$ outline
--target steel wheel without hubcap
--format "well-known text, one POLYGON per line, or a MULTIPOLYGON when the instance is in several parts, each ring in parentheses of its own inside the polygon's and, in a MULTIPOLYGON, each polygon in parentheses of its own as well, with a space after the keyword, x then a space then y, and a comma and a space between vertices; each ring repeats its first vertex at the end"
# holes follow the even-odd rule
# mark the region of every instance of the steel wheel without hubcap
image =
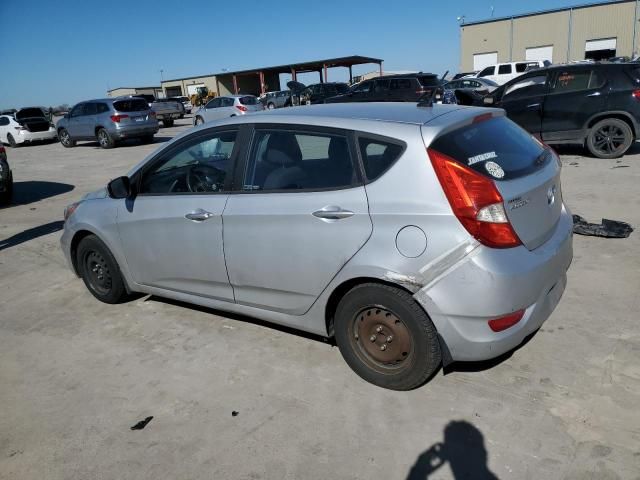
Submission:
POLYGON ((109 293, 112 287, 112 279, 108 264, 103 256, 98 252, 94 251, 90 251, 85 254, 85 261, 86 271, 89 277, 88 280, 90 285, 98 294, 105 295, 109 293))
POLYGON ((364 309, 355 316, 352 321, 350 332, 354 348, 361 360, 371 368, 383 373, 393 370, 401 369, 410 357, 413 351, 412 338, 405 324, 392 312, 382 307, 372 306, 364 309))

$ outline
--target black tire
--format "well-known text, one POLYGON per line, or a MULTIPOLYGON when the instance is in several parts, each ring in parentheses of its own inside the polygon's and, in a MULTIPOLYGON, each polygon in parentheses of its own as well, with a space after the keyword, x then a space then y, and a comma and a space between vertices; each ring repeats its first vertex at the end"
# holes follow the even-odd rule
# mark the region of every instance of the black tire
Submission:
POLYGON ((436 330, 430 319, 408 292, 385 284, 368 283, 356 286, 340 300, 336 312, 334 325, 336 342, 345 361, 364 380, 381 387, 394 390, 411 390, 424 384, 441 366, 441 353, 436 330))
POLYGON ((271 102, 270 101, 267 105, 267 109, 271 110, 275 109, 275 104, 271 102))
POLYGON ((117 263, 114 257, 104 243, 96 235, 89 235, 81 240, 77 250, 77 265, 81 276, 87 288, 95 298, 105 303, 113 304, 123 302, 128 296, 124 282, 117 263))
POLYGON ((204 119, 200 116, 196 116, 195 123, 193 124, 197 126, 202 124, 205 123, 204 119))
POLYGON ((76 143, 74 140, 72 140, 67 130, 63 128, 58 132, 58 138, 61 144, 66 148, 70 148, 75 147, 76 143))
POLYGON ((185 115, 183 114, 181 114, 179 118, 182 119, 183 119, 185 115))
POLYGON ((7 189, 5 192, 0 193, 0 205, 4 206, 10 204, 12 199, 13 193, 13 181, 12 174, 10 174, 8 182, 7 189))
POLYGON ((593 125, 589 131, 586 141, 587 148, 592 155, 598 158, 607 159, 617 158, 623 155, 629 149, 633 142, 634 138, 632 129, 625 121, 615 118, 606 118, 593 125))
POLYGON ((98 142, 100 147, 104 149, 109 149, 115 147, 115 142, 109 134, 104 128, 100 128, 97 132, 97 136, 98 142))
POLYGON ((9 133, 7 135, 7 141, 10 147, 15 148, 17 148, 19 145, 15 140, 13 136, 9 133))
POLYGON ((140 138, 140 139, 143 144, 150 144, 154 142, 154 135, 147 135, 140 138))
POLYGON ((174 123, 174 119, 164 119, 166 120, 162 120, 164 127, 170 128, 168 127, 173 127, 174 123))

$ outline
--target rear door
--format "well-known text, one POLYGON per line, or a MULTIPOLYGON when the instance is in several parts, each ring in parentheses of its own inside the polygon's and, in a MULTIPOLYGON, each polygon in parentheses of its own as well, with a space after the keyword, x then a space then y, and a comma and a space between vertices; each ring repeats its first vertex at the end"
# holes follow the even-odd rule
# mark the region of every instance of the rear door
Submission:
POLYGON ((529 134, 502 115, 486 120, 475 122, 445 134, 435 140, 430 147, 450 157, 481 174, 494 180, 497 187, 503 198, 505 210, 511 224, 523 244, 530 250, 537 248, 552 236, 560 216, 562 208, 562 198, 559 161, 553 151, 536 140, 529 134))
POLYGON ((417 81, 415 79, 403 78, 395 78, 390 81, 389 86, 389 90, 388 101, 408 101, 416 99, 418 95, 415 93, 418 89, 417 81))
POLYGON ((517 78, 505 85, 496 95, 499 99, 496 106, 505 109, 509 118, 518 124, 527 131, 537 136, 541 135, 543 108, 546 95, 548 90, 547 72, 538 72, 529 74, 517 78))
POLYGON ((85 138, 95 138, 96 134, 95 129, 96 125, 97 109, 97 104, 93 102, 85 103, 84 113, 79 123, 79 127, 81 132, 80 135, 85 138))
POLYGON ((584 138, 584 129, 589 119, 595 114, 606 110, 609 88, 604 69, 588 67, 576 67, 556 70, 550 81, 550 88, 544 104, 544 112, 542 126, 542 138, 549 141, 556 140, 571 140, 584 138))
POLYGON ((238 303, 296 315, 304 314, 347 261, 365 244, 372 231, 366 195, 356 164, 353 144, 347 132, 335 129, 279 125, 269 126, 256 126, 245 169, 240 169, 236 182, 242 189, 230 196, 223 216, 225 253, 229 275, 238 303))

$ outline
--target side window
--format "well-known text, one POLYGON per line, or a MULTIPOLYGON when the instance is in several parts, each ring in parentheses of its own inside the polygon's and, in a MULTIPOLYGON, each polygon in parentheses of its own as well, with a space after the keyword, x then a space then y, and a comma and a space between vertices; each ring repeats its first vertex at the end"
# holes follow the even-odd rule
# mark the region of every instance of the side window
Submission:
POLYGON ((478 77, 483 77, 487 76, 494 75, 495 70, 495 66, 489 66, 491 67, 487 67, 478 74, 478 77))
POLYGON ((210 100, 205 106, 205 109, 217 108, 218 107, 220 103, 220 99, 218 98, 210 100))
POLYGON ((97 112, 98 114, 105 113, 109 111, 107 104, 103 103, 98 103, 97 106, 97 112))
POLYGON ((376 80, 374 86, 374 90, 376 93, 380 93, 387 92, 389 89, 390 80, 376 80))
POLYGON ((224 97, 220 99, 221 106, 224 107, 232 107, 234 104, 234 100, 235 99, 231 98, 224 97))
POLYGON ((70 117, 78 117, 84 115, 84 112, 85 104, 78 104, 72 109, 70 113, 70 117))
POLYGON ((469 80, 462 80, 461 83, 462 83, 461 88, 472 88, 476 82, 473 82, 469 80))
POLYGON ((504 89, 503 100, 511 100, 536 95, 544 94, 546 91, 546 75, 537 75, 533 76, 530 76, 515 82, 504 89))
POLYGON ((506 74, 511 74, 512 72, 512 68, 511 64, 503 64, 505 65, 500 65, 498 69, 498 73, 499 75, 506 74))
POLYGON ((522 62, 520 63, 516 63, 515 68, 516 72, 519 73, 524 73, 527 69, 527 63, 522 63, 522 62))
POLYGON ((244 191, 269 191, 315 189, 331 189, 348 187, 357 183, 357 177, 350 154, 346 136, 337 134, 275 130, 257 131, 252 146, 251 153, 245 174, 244 191))
POLYGON ((0 126, 4 126, 9 125, 10 122, 8 118, 6 117, 0 117, 0 126))
POLYGON ((411 81, 408 79, 395 79, 391 81, 390 88, 392 90, 406 89, 411 88, 411 81))
POLYGON ((553 93, 560 93, 584 90, 601 87, 604 82, 604 80, 595 72, 591 70, 582 70, 578 71, 560 71, 557 76, 551 91, 553 93))
POLYGON ((204 136, 200 135, 182 145, 177 151, 173 151, 144 173, 141 183, 140 194, 164 194, 220 192, 224 190, 224 186, 231 162, 231 158, 237 135, 236 131, 212 132, 204 136))
POLYGON ((360 152, 362 159, 366 176, 368 181, 374 181, 390 168, 400 156, 404 149, 404 147, 398 144, 365 137, 360 137, 358 141, 360 152))
POLYGON ((359 93, 366 93, 370 92, 371 88, 373 82, 367 81, 356 86, 353 91, 359 93))
POLYGON ((97 104, 95 103, 86 103, 85 106, 84 115, 95 115, 97 112, 97 104))

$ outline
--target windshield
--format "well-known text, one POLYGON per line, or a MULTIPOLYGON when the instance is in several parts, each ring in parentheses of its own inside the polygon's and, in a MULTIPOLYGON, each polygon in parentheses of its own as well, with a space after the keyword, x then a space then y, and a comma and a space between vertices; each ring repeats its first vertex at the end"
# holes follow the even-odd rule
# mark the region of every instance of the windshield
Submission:
POLYGON ((254 96, 244 96, 239 99, 239 102, 243 105, 257 105, 258 103, 258 99, 254 96))
POLYGON ((336 84, 336 89, 339 94, 343 94, 348 92, 349 90, 349 86, 346 84, 336 84))

